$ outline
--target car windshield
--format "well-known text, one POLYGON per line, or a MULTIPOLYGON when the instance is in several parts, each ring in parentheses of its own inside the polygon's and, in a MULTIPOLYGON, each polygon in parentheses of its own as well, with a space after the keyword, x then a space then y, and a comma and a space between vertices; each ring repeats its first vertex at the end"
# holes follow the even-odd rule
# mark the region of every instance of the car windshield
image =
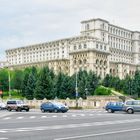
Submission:
POLYGON ((17 101, 18 104, 24 104, 24 102, 20 100, 21 101, 17 101))
POLYGON ((65 105, 61 103, 52 103, 55 105, 60 107, 64 107, 65 105))

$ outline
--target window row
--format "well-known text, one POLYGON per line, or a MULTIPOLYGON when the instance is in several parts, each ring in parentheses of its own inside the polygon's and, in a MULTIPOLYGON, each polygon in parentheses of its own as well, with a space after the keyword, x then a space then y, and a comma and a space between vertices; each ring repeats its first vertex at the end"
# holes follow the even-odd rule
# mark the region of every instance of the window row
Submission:
POLYGON ((128 51, 132 51, 132 46, 129 46, 116 43, 110 42, 109 43, 110 47, 119 49, 128 51))
POLYGON ((106 45, 100 44, 96 44, 96 49, 102 50, 106 50, 106 48, 107 50, 106 45))
POLYGON ((74 45, 73 50, 84 49, 88 48, 87 47, 87 44, 80 44, 78 45, 74 45))
POLYGON ((132 37, 132 33, 127 31, 123 30, 113 27, 110 26, 108 29, 109 33, 117 35, 122 37, 131 39, 132 37))

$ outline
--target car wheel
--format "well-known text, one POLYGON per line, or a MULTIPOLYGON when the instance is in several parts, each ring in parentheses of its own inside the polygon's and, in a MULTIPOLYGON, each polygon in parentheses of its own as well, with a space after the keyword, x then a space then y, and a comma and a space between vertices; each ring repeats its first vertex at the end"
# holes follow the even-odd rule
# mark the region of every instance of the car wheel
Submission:
POLYGON ((11 109, 11 108, 7 108, 7 109, 10 113, 11 109))
POLYGON ((43 109, 41 109, 41 112, 44 113, 46 111, 43 109))
POLYGON ((57 113, 59 111, 56 109, 54 109, 54 112, 57 113))
POLYGON ((111 109, 106 110, 110 113, 114 113, 115 112, 111 109))
POLYGON ((26 109, 26 112, 29 112, 29 109, 26 109))
POLYGON ((133 109, 128 109, 127 112, 129 114, 133 114, 134 113, 133 109))
POLYGON ((21 108, 17 108, 17 111, 20 112, 21 110, 21 108))

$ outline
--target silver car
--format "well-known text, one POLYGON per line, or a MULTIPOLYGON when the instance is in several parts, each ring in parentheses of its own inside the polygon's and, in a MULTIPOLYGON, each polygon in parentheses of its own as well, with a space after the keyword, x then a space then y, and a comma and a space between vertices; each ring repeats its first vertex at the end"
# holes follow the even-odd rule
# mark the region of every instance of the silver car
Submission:
POLYGON ((140 112, 140 100, 129 100, 125 102, 123 106, 123 109, 122 110, 130 114, 133 114, 135 112, 140 112))
POLYGON ((0 110, 6 109, 6 104, 2 102, 0 102, 0 110))

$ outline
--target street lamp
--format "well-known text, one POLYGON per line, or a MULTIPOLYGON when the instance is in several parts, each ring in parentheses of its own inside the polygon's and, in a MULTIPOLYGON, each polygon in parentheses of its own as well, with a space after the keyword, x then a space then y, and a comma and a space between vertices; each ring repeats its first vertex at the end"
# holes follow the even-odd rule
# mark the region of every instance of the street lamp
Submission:
POLYGON ((11 80, 10 71, 8 69, 8 74, 9 86, 9 98, 11 98, 11 80))
POLYGON ((132 95, 131 92, 131 81, 129 81, 129 91, 130 97, 132 95))
POLYGON ((77 79, 77 70, 76 68, 75 78, 76 82, 75 80, 75 86, 76 98, 76 108, 78 108, 78 92, 77 79))
POLYGON ((89 89, 85 88, 85 99, 87 99, 88 90, 89 89))

